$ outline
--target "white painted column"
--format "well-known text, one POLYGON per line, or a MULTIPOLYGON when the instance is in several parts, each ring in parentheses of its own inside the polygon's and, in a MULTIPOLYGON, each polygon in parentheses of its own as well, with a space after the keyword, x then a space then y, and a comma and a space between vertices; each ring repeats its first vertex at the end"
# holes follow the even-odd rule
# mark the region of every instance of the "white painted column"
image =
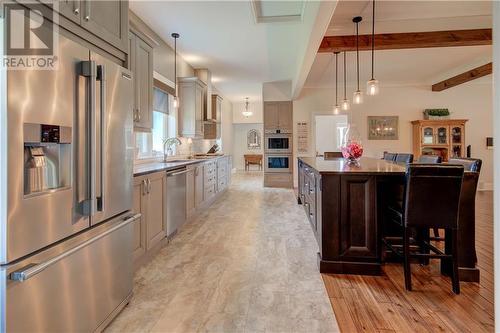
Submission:
POLYGON ((493 244, 494 248, 494 277, 495 293, 494 297, 495 309, 495 331, 500 333, 500 297, 499 293, 500 287, 500 246, 498 246, 500 243, 500 196, 497 195, 497 192, 500 188, 500 103, 500 17, 500 1, 493 1, 493 90, 493 105, 494 137, 494 240, 493 244))

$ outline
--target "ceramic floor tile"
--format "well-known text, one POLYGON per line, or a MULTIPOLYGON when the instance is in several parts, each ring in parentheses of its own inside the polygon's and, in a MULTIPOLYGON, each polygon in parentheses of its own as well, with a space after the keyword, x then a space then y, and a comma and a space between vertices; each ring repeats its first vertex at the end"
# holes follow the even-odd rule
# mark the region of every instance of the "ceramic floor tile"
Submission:
POLYGON ((136 272, 134 282, 134 294, 130 303, 106 330, 110 332, 159 332, 178 333, 187 332, 248 333, 269 332, 339 332, 320 274, 316 266, 317 244, 302 207, 298 205, 293 191, 285 189, 262 188, 262 173, 235 173, 229 190, 209 208, 180 230, 174 239, 150 262, 136 272))

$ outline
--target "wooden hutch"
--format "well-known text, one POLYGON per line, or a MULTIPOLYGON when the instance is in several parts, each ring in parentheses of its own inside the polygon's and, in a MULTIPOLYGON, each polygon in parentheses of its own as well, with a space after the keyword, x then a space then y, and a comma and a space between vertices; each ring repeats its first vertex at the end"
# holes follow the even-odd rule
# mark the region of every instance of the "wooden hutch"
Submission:
POLYGON ((422 155, 437 155, 442 157, 443 161, 447 161, 449 158, 466 156, 465 136, 465 127, 466 119, 450 119, 448 120, 416 120, 411 122, 413 126, 413 149, 414 159, 416 160, 422 155))

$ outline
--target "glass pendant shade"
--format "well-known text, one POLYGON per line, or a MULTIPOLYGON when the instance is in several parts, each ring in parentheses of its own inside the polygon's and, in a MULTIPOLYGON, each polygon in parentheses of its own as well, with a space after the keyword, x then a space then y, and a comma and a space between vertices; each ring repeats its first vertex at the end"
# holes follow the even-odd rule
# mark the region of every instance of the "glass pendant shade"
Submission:
POLYGON ((372 80, 367 81, 367 95, 373 96, 378 94, 379 92, 379 84, 378 80, 374 79, 370 79, 372 80))
POLYGON ((173 102, 173 106, 176 110, 177 109, 179 105, 179 101, 177 96, 175 96, 173 102))
POLYGON ((348 99, 346 98, 344 98, 341 103, 341 109, 344 111, 348 111, 350 108, 350 103, 348 99))
POLYGON ((339 114, 341 109, 339 105, 335 105, 333 110, 333 114, 337 115, 339 114))
POLYGON ((354 92, 353 97, 353 104, 362 104, 363 102, 363 95, 361 91, 359 90, 358 90, 354 92))

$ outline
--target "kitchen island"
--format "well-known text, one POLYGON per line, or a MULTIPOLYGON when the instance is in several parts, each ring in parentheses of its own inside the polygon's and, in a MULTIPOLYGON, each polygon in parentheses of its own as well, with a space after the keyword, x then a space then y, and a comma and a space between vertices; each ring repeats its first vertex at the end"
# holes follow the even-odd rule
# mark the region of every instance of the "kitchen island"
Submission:
MULTIPOLYGON (((303 205, 319 245, 318 264, 321 273, 338 273, 376 275, 380 274, 383 255, 381 244, 381 237, 399 235, 399 231, 392 224, 384 221, 384 209, 388 201, 400 195, 406 169, 403 165, 372 158, 361 158, 358 165, 350 165, 342 158, 329 160, 301 157, 298 161, 298 203, 303 205)), ((474 182, 480 174, 474 172, 465 172, 462 190, 461 212, 459 220, 458 245, 459 276, 462 281, 479 282, 480 272, 476 266, 474 197, 475 189, 471 190, 470 182, 474 182)), ((442 273, 449 274, 450 268, 444 261, 441 266, 442 273)), ((428 238, 428 231, 421 231, 417 236, 428 238)), ((389 256, 383 260, 392 260, 389 256)))
POLYGON ((382 212, 378 207, 384 207, 384 203, 391 188, 398 184, 402 184, 404 180, 405 167, 400 165, 373 158, 361 158, 358 165, 349 164, 343 159, 325 160, 321 158, 309 158, 303 157, 298 160, 299 167, 298 178, 298 202, 303 204, 319 245, 318 262, 320 273, 339 273, 376 275, 380 274, 381 262, 381 240, 383 219, 382 212))

